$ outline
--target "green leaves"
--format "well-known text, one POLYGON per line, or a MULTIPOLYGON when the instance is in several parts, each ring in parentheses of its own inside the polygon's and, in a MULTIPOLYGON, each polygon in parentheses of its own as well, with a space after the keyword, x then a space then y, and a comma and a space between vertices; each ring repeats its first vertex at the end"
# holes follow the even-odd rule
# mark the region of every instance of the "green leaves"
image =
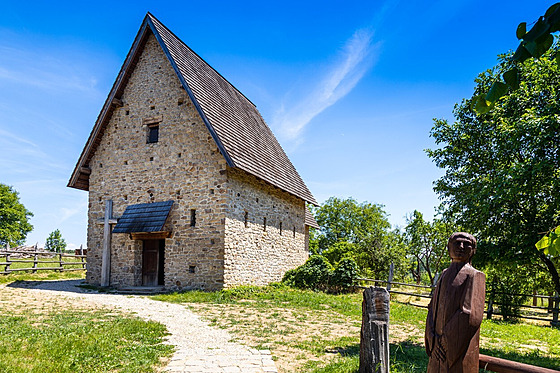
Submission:
POLYGON ((525 36, 526 32, 526 22, 523 22, 519 24, 516 31, 516 35, 518 39, 522 39, 525 36))
POLYGON ((514 90, 518 90, 520 81, 519 76, 519 71, 517 67, 514 67, 503 74, 503 78, 507 85, 513 89, 514 90))
MULTIPOLYGON (((510 61, 517 64, 521 64, 532 58, 540 58, 551 48, 554 43, 553 33, 560 31, 560 3, 556 3, 548 8, 544 16, 540 17, 531 28, 527 32, 527 22, 522 22, 517 26, 516 33, 517 38, 520 40, 520 44, 511 58, 510 61)), ((497 79, 483 102, 481 97, 476 98, 473 108, 477 114, 484 114, 488 113, 496 102, 508 92, 507 87, 516 90, 519 86, 519 74, 511 69, 503 75, 505 83, 498 80, 497 79)), ((560 52, 556 56, 557 63, 560 63, 560 52)))
POLYGON ((28 220, 33 214, 25 208, 23 204, 20 202, 18 192, 11 187, 0 183, 0 246, 4 247, 7 243, 13 247, 23 243, 27 234, 34 228, 28 221, 28 220))
POLYGON ((492 103, 494 103, 500 98, 505 95, 508 89, 508 85, 504 83, 497 81, 495 82, 494 82, 487 95, 486 96, 486 101, 488 101, 492 103))
POLYGON ((542 237, 535 245, 538 250, 542 250, 545 255, 549 255, 553 257, 560 257, 560 226, 552 230, 549 234, 542 237))
POLYGON ((477 112, 479 114, 484 114, 489 112, 493 106, 493 104, 492 103, 487 101, 486 99, 486 95, 482 94, 473 98, 472 105, 473 110, 477 112))

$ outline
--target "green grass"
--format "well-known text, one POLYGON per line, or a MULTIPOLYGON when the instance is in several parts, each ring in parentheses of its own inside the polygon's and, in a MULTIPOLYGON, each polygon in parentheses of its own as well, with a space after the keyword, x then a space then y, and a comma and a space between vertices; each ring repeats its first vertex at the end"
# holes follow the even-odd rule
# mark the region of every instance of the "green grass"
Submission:
POLYGON ((160 363, 160 358, 169 355, 172 350, 171 346, 162 344, 164 337, 167 333, 165 327, 158 323, 113 314, 106 311, 83 311, 69 310, 60 312, 24 313, 13 316, 0 314, 0 371, 8 373, 31 372, 132 372, 154 372, 153 368, 160 363))
POLYGON ((333 311, 346 316, 357 316, 361 317, 361 306, 355 307, 361 304, 362 295, 357 293, 351 294, 333 295, 305 290, 292 289, 281 284, 273 284, 267 287, 245 286, 214 292, 191 291, 158 295, 152 297, 153 299, 163 301, 175 303, 185 303, 244 304, 250 301, 252 307, 262 308, 277 307, 314 310, 326 310, 333 311))
MULTIPOLYGON (((249 309, 255 309, 281 324, 284 323, 276 309, 291 310, 296 320, 305 320, 310 311, 326 311, 332 320, 346 319, 350 322, 356 323, 361 321, 361 294, 330 295, 318 292, 298 290, 277 284, 266 287, 257 287, 247 286, 214 292, 206 292, 194 291, 153 296, 157 300, 179 303, 202 303, 208 306, 230 304, 243 307, 244 311, 234 315, 229 315, 230 319, 220 325, 237 333, 236 325, 241 323, 245 334, 252 334, 259 337, 259 346, 279 350, 285 345, 302 352, 296 359, 305 359, 305 356, 314 356, 303 363, 302 372, 357 372, 359 361, 359 333, 345 337, 331 337, 327 335, 311 340, 305 339, 292 341, 283 339, 286 333, 294 333, 289 329, 268 330, 263 336, 261 324, 242 317, 249 309), (324 358, 335 355, 334 359, 324 358)), ((484 320, 481 329, 481 353, 534 365, 560 370, 560 329, 523 323, 513 324, 490 320, 484 320)), ((399 341, 391 344, 391 372, 426 372, 428 360, 423 344, 423 333, 427 313, 425 309, 391 301, 390 334, 403 330, 408 330, 410 335, 401 337, 399 341)), ((308 327, 312 328, 314 324, 309 322, 308 327)))

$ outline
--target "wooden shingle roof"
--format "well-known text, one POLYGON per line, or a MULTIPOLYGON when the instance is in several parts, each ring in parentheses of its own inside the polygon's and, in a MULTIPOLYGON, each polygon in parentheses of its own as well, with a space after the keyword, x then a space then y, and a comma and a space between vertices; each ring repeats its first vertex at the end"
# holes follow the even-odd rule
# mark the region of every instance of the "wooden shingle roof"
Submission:
POLYGON ((316 206, 316 201, 257 109, 255 105, 152 15, 148 12, 131 49, 84 149, 68 185, 75 188, 88 190, 89 186, 88 164, 114 108, 114 99, 119 98, 138 58, 149 33, 154 35, 168 58, 182 85, 188 94, 229 166, 241 169, 316 206))
POLYGON ((127 206, 123 214, 119 219, 113 231, 115 233, 159 232, 163 230, 163 227, 170 212, 173 202, 171 199, 170 201, 147 203, 132 205, 127 206))

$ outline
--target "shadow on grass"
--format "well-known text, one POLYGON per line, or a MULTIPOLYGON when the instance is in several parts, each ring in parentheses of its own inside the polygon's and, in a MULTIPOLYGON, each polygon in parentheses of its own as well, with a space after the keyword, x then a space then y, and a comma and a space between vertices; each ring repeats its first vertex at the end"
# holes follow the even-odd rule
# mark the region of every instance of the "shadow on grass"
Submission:
MULTIPOLYGON (((406 341, 400 343, 390 344, 390 371, 393 373, 415 373, 426 372, 427 369, 428 359, 423 345, 406 341)), ((339 354, 341 358, 334 361, 325 367, 314 370, 313 373, 358 373, 359 361, 360 344, 351 344, 351 345, 336 347, 327 352, 339 354)), ((504 352, 496 349, 481 349, 481 353, 487 355, 491 356, 556 370, 560 369, 560 360, 540 355, 538 351, 527 353, 504 352)), ((488 372, 481 369, 480 372, 488 372)))
POLYGON ((91 292, 92 289, 86 289, 82 288, 84 281, 83 279, 61 279, 59 280, 17 280, 7 285, 7 287, 14 288, 35 289, 55 291, 66 292, 78 293, 91 292))
MULTIPOLYGON (((400 343, 390 344, 390 371, 393 373, 415 373, 426 372, 428 359, 423 345, 416 344, 406 341, 400 343)), ((359 368, 359 360, 360 347, 359 343, 333 348, 327 352, 338 353, 341 359, 337 359, 324 367, 312 371, 315 373, 357 373, 359 368)))
MULTIPOLYGON (((560 370, 560 361, 555 358, 551 358, 546 356, 542 356, 540 352, 537 350, 530 352, 524 353, 510 352, 506 352, 499 350, 495 349, 481 348, 479 353, 490 356, 509 360, 522 363, 551 369, 560 370)), ((481 370, 481 372, 486 372, 485 370, 481 370)))

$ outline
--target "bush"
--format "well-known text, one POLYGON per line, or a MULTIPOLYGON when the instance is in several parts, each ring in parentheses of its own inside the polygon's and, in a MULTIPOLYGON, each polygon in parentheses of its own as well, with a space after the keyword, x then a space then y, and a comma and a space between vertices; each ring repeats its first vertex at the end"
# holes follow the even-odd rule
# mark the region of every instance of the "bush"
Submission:
POLYGON ((357 276, 357 265, 353 259, 342 259, 335 269, 331 265, 326 258, 320 255, 312 255, 307 262, 298 268, 287 271, 282 281, 286 285, 297 288, 337 292, 345 290, 352 286, 356 280, 357 276))
POLYGON ((356 263, 353 259, 349 258, 345 258, 340 261, 337 266, 334 270, 332 274, 330 282, 332 286, 337 286, 343 288, 347 288, 353 286, 358 276, 358 268, 356 263))

